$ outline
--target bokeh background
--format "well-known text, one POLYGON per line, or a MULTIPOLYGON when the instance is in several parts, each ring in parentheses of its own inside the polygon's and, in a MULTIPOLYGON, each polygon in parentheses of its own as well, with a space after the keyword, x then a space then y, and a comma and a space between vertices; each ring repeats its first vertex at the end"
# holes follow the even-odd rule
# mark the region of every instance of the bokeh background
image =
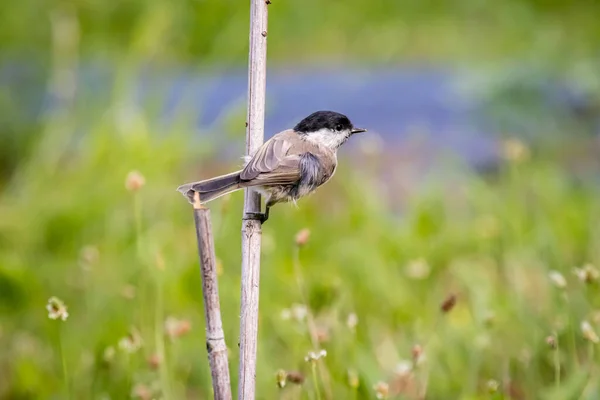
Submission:
MULTIPOLYGON (((269 14, 267 106, 267 137, 321 108, 342 112, 370 132, 352 139, 341 151, 337 176, 317 193, 294 206, 278 205, 263 230, 257 399, 283 399, 597 399, 600 392, 598 337, 600 302, 597 285, 600 256, 600 23, 600 3, 595 1, 509 0, 498 1, 346 0, 273 0, 269 14), (308 352, 326 350, 326 356, 306 363, 308 352)), ((248 1, 186 0, 58 1, 4 0, 0 22, 0 399, 208 399, 212 397, 204 338, 202 294, 191 209, 175 189, 179 184, 236 169, 244 152, 249 18, 248 1), (68 318, 59 302, 46 305, 53 295, 66 305, 68 318)), ((222 310, 234 389, 237 384, 242 193, 211 203, 217 254, 222 310)))

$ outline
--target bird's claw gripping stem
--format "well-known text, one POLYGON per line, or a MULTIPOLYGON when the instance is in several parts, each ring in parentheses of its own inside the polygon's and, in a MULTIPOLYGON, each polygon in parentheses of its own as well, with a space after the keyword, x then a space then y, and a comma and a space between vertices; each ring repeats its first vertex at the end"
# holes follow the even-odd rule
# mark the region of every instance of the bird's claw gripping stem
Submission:
POLYGON ((263 224, 268 220, 270 208, 266 206, 266 209, 264 213, 257 212, 253 212, 245 213, 243 220, 258 220, 263 224))

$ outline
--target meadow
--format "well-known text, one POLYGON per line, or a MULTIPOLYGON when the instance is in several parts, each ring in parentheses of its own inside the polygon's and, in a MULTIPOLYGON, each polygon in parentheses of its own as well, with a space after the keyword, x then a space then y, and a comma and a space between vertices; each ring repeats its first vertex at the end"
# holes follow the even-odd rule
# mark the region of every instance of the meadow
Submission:
MULTIPOLYGON (((342 151, 337 176, 317 193, 294 206, 278 205, 263 228, 257 386, 257 399, 597 399, 600 395, 600 302, 600 201, 598 139, 574 125, 571 132, 539 132, 535 140, 510 132, 498 140, 499 164, 480 172, 456 159, 444 158, 406 184, 381 180, 382 169, 396 169, 380 148, 363 154, 342 151), (360 157, 365 168, 354 168, 350 156, 360 157)), ((8 85, 1 90, 0 288, 0 399, 212 399, 204 336, 204 320, 199 268, 191 209, 175 188, 185 181, 228 171, 238 161, 220 157, 217 144, 194 125, 194 109, 189 105, 167 126, 156 122, 156 108, 132 106, 131 84, 137 69, 148 63, 197 65, 199 70, 246 62, 248 11, 245 3, 234 10, 223 2, 184 2, 177 6, 158 1, 141 2, 130 0, 112 8, 100 2, 65 3, 37 8, 34 1, 10 2, 0 19, 1 62, 17 60, 28 53, 44 73, 24 90, 8 85), (80 64, 93 57, 110 61, 116 70, 108 98, 79 97, 75 75, 80 64), (50 108, 45 104, 46 95, 57 101, 50 108)), ((282 64, 298 58, 330 61, 368 59, 373 63, 399 63, 414 60, 462 65, 478 61, 483 69, 520 60, 543 66, 555 76, 583 76, 596 61, 591 55, 598 29, 595 3, 569 8, 550 1, 508 2, 495 8, 476 1, 457 1, 454 7, 417 2, 375 2, 368 8, 356 1, 319 3, 315 1, 284 2, 271 13, 270 61, 282 64), (296 30, 288 27, 296 20, 308 21, 296 30)), ((211 203, 223 319, 234 391, 237 386, 242 196, 241 192, 211 203)), ((229 138, 244 146, 243 116, 226 128, 229 138)))

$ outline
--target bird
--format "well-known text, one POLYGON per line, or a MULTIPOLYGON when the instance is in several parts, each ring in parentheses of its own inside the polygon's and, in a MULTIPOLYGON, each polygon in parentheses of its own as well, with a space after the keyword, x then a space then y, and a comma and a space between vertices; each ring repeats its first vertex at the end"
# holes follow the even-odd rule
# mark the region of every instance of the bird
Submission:
POLYGON ((367 131, 367 129, 356 128, 346 115, 333 111, 322 110, 314 112, 300 121, 291 129, 281 131, 268 140, 251 156, 246 156, 243 169, 227 174, 204 180, 181 185, 176 189, 186 197, 190 203, 194 204, 195 193, 199 194, 200 203, 204 204, 227 194, 246 188, 253 188, 265 198, 265 213, 247 213, 245 219, 257 219, 263 224, 268 220, 271 207, 278 203, 293 202, 313 192, 332 178, 337 168, 337 151, 352 135, 367 131))

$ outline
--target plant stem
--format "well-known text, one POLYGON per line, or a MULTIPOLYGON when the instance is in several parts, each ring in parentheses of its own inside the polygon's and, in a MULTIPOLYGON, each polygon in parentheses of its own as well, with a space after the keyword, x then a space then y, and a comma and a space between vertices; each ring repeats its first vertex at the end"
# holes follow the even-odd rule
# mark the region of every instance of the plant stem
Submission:
POLYGON ((317 396, 317 400, 321 400, 321 396, 320 392, 319 383, 316 370, 317 366, 316 365, 316 361, 313 361, 311 364, 313 382, 317 396))
POLYGON ((139 192, 135 192, 133 195, 133 202, 134 220, 136 232, 136 243, 137 255, 139 259, 141 259, 142 253, 142 244, 141 240, 142 230, 141 204, 140 196, 139 192))
MULTIPOLYGON (((568 325, 570 334, 570 338, 572 350, 571 350, 574 358, 575 364, 579 366, 579 358, 577 348, 575 333, 575 327, 573 324, 573 318, 571 317, 569 312, 566 313, 567 317, 568 325)), ((565 292, 563 296, 568 309, 570 306, 570 301, 567 293, 565 292)))
MULTIPOLYGON (((232 400, 227 346, 226 345, 221 316, 216 266, 216 257, 214 247, 214 239, 212 235, 212 227, 209 209, 202 207, 199 194, 195 192, 194 201, 194 217, 200 262, 206 326, 206 346, 212 378, 214 396, 215 400, 232 400)), ((246 392, 246 397, 241 399, 254 398, 254 392, 246 392)))
POLYGON ((307 309, 307 322, 309 334, 313 348, 316 350, 319 345, 316 327, 314 322, 314 318, 310 309, 308 302, 308 298, 300 266, 300 260, 299 255, 300 251, 298 247, 296 247, 294 253, 294 260, 293 265, 294 269, 294 273, 300 294, 303 303, 307 309))
POLYGON ((556 387, 559 388, 560 386, 561 373, 560 368, 561 368, 560 363, 560 349, 558 340, 558 336, 556 334, 554 335, 556 342, 556 349, 554 349, 554 357, 555 381, 556 387))
MULTIPOLYGON (((302 300, 307 310, 307 326, 312 346, 316 350, 318 349, 319 345, 318 335, 316 325, 314 321, 314 317, 308 303, 308 297, 306 293, 306 288, 304 284, 303 276, 301 271, 300 258, 300 250, 298 246, 295 247, 293 262, 295 276, 302 300)), ((325 369, 320 367, 319 371, 326 390, 326 399, 332 399, 331 388, 331 384, 325 369)))
MULTIPOLYGON (((260 264, 262 222, 256 219, 249 219, 242 222, 242 257, 240 313, 240 344, 238 394, 238 400, 255 400, 258 331, 260 264)), ((248 107, 246 125, 246 155, 252 156, 262 145, 264 141, 264 130, 266 91, 267 42, 268 2, 264 0, 251 0, 250 15, 248 86, 248 107)), ((261 201, 260 194, 252 189, 245 188, 244 214, 261 212, 261 201)))
POLYGON ((71 398, 71 394, 69 377, 66 359, 63 343, 62 332, 61 324, 59 322, 58 335, 58 341, 59 349, 61 356, 61 361, 65 386, 68 400, 71 398))
POLYGON ((171 391, 169 376, 169 372, 164 344, 164 338, 162 322, 163 320, 163 298, 162 289, 159 276, 156 277, 156 294, 157 298, 156 302, 155 319, 155 341, 156 351, 159 361, 159 371, 161 384, 165 398, 173 398, 171 391))

